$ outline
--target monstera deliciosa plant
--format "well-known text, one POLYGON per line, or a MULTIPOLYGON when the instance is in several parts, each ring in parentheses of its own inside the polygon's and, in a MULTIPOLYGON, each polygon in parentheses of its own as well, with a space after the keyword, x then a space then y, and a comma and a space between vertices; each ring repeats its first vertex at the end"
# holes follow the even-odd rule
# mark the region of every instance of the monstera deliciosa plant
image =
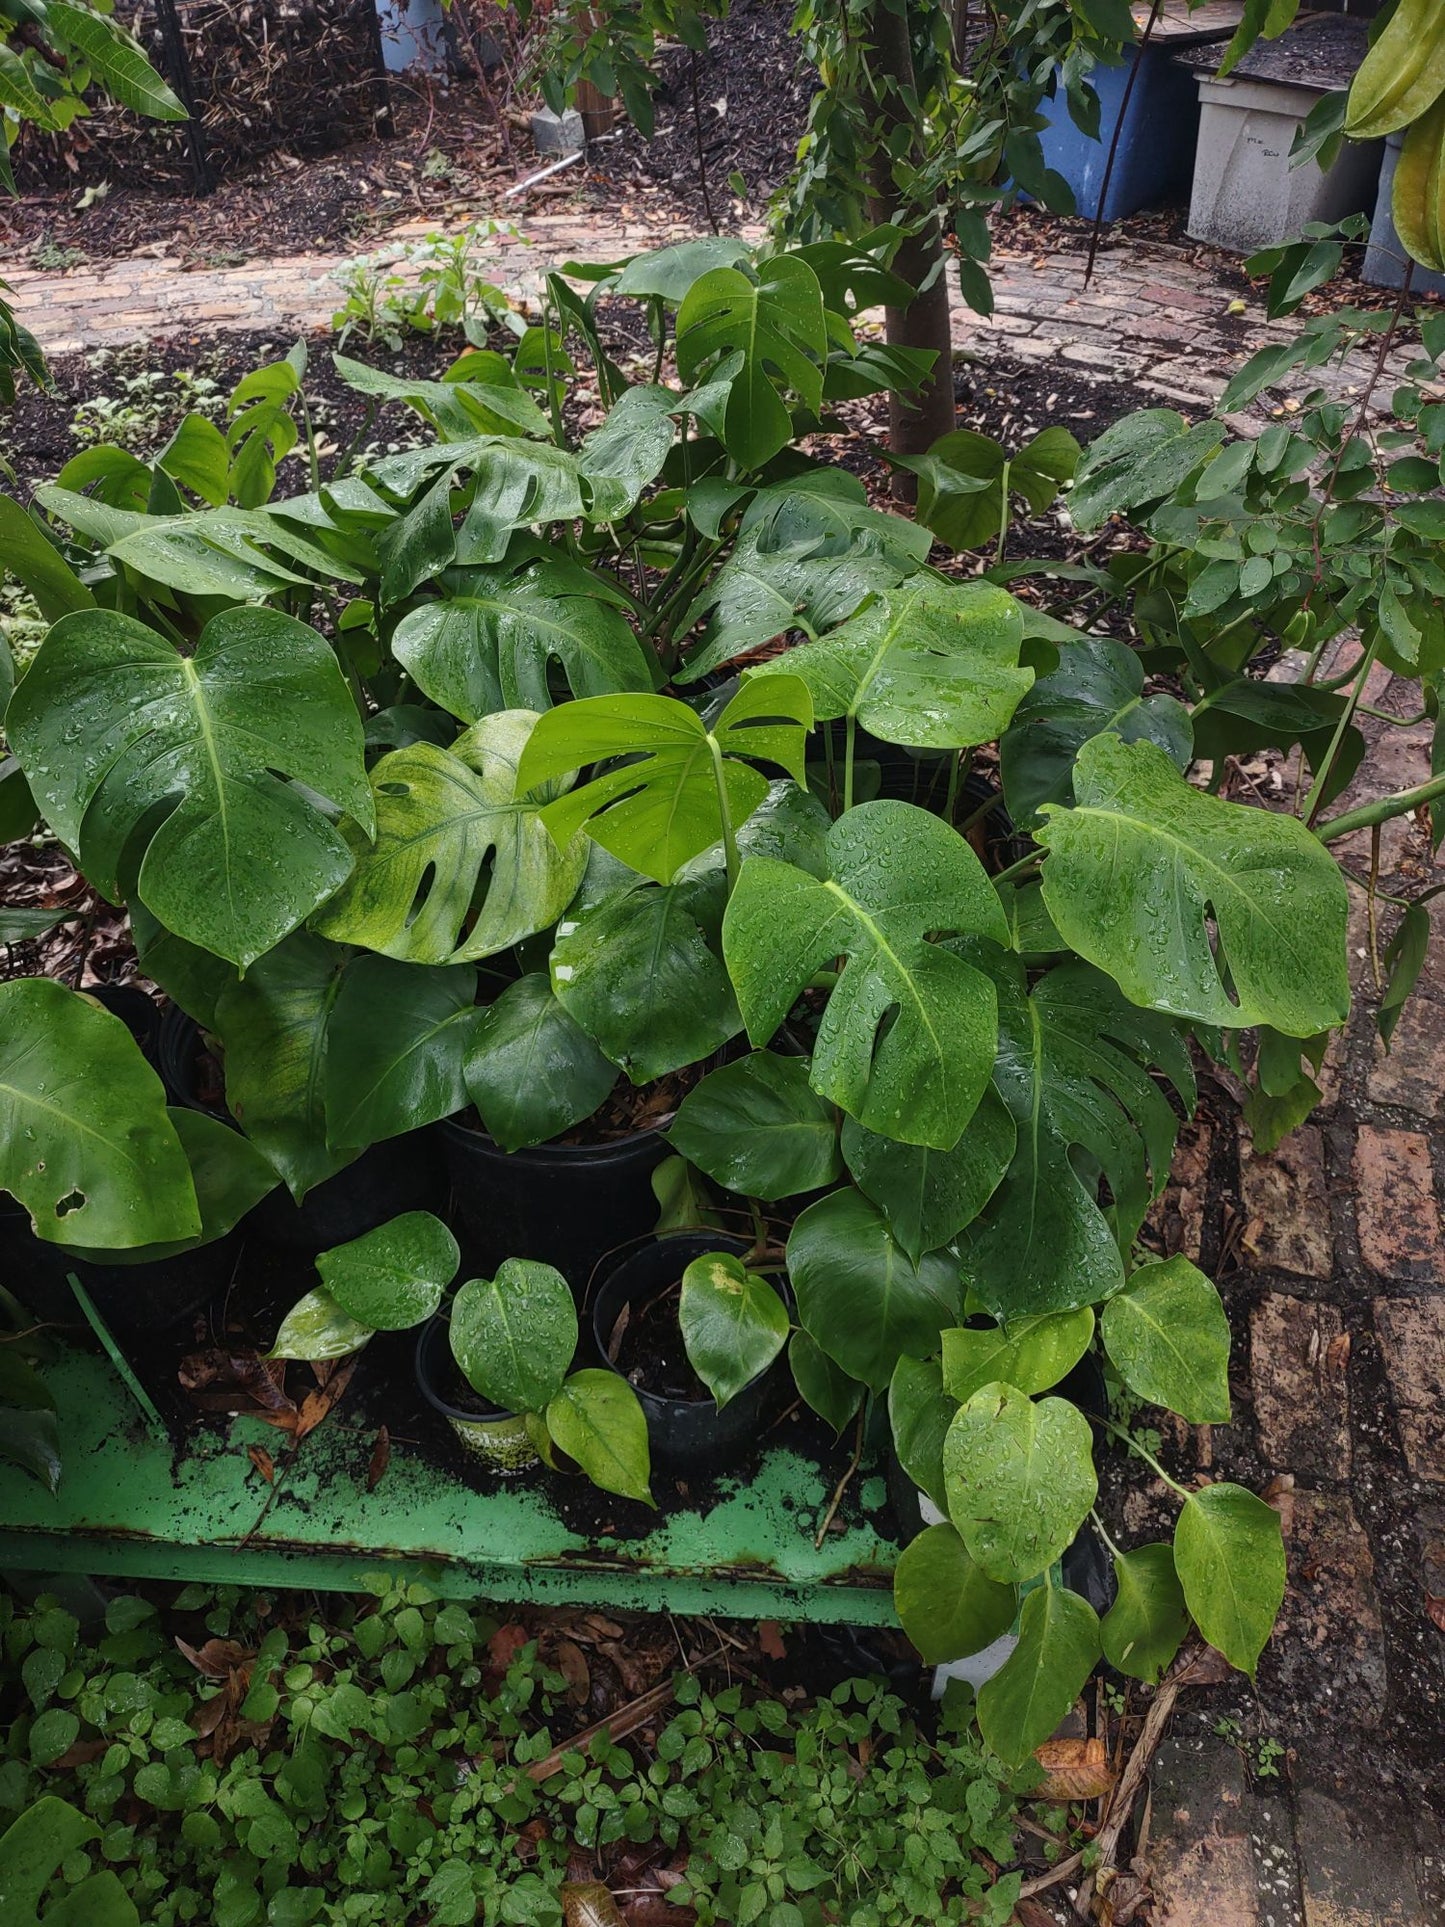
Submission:
MULTIPOLYGON (((834 403, 919 380, 927 357, 882 348, 856 329, 858 309, 901 297, 883 258, 832 244, 767 255, 719 239, 549 281, 546 313, 509 360, 473 349, 436 382, 337 364, 375 404, 413 410, 424 439, 291 498, 257 500, 255 448, 290 449, 295 380, 255 377, 228 430, 194 416, 155 461, 87 450, 25 512, 6 504, 7 559, 54 623, 9 704, 8 826, 43 818, 105 895, 128 905, 144 968, 216 1041, 234 1121, 198 1141, 110 1017, 52 983, 0 985, 3 1179, 46 1239, 89 1251, 165 1247, 218 1235, 277 1179, 298 1198, 375 1143, 473 1108, 503 1150, 550 1144, 592 1116, 618 1085, 671 1079, 672 1221, 751 1227, 759 1263, 788 1270, 797 1316, 787 1349, 802 1398, 838 1430, 886 1405, 899 1460, 939 1513, 898 1566, 898 1612, 930 1660, 975 1651, 1021 1615, 1019 1651, 984 1691, 980 1712, 993 1745, 1019 1760, 1049 1731, 1103 1651, 1124 1671, 1155 1679, 1190 1624, 1252 1672, 1283 1592, 1276 1515, 1236 1485, 1182 1489, 1174 1540, 1117 1554, 1118 1600, 1104 1620, 1059 1582, 1058 1561, 1095 1505, 1094 1430, 1072 1393, 1091 1352, 1131 1394, 1201 1424, 1229 1418, 1228 1329, 1215 1287, 1183 1257, 1153 1263, 1138 1239, 1194 1093, 1190 1043, 1255 1029, 1304 1041, 1346 1017, 1345 887, 1327 849, 1298 819, 1228 802, 1192 783, 1189 705, 1146 684, 1132 649, 1041 616, 1001 585, 932 568, 928 530, 875 508, 827 450, 834 403), (657 378, 630 386, 603 341, 604 302, 640 302, 658 339, 657 378), (1002 868, 971 763, 994 744, 1017 834, 1002 868), (585 354, 603 413, 575 437, 571 356, 585 354)), ((736 1311, 739 1352, 762 1355, 744 1295, 736 1311)))

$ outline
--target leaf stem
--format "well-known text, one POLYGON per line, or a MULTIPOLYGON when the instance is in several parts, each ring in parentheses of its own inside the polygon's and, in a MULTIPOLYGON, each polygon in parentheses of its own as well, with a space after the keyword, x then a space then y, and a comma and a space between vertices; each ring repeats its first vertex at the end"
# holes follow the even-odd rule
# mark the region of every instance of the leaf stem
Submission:
POLYGON ((726 868, 728 892, 730 897, 736 886, 740 864, 736 835, 731 815, 726 783, 725 764, 722 749, 715 736, 709 731, 707 738, 712 760, 722 831, 726 868))
POLYGON ((1381 635, 1377 632, 1365 650, 1356 666, 1353 684, 1326 751, 1320 762, 1302 812, 1306 826, 1312 825, 1323 800, 1323 791, 1357 707, 1363 696, 1365 685, 1380 645, 1381 635))
POLYGON ((844 814, 853 808, 856 734, 856 717, 851 711, 846 715, 845 732, 844 814))
POLYGON ((1099 1424, 1118 1439, 1131 1451, 1148 1465, 1162 1481, 1183 1499, 1189 1500, 1193 1495, 1167 1472, 1153 1455, 1136 1440, 1126 1429, 1107 1417, 1095 1415, 1099 1424))
POLYGON ((1428 804, 1445 794, 1445 771, 1420 785, 1362 805, 1326 821, 1315 828, 1315 834, 1324 843, 1332 842, 1356 830, 1369 828, 1428 804))

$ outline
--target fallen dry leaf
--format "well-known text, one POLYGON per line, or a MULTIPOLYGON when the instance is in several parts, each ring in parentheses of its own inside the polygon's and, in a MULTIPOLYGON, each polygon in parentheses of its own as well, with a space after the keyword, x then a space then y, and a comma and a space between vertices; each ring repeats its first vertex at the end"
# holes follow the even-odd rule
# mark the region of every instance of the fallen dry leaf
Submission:
POLYGON ((368 1469, 367 1488, 369 1492, 375 1491, 389 1466, 391 1447, 388 1427, 382 1425, 378 1430, 368 1469))
POLYGON ((583 1883, 564 1883, 560 1891, 565 1927, 627 1927, 609 1888, 596 1881, 583 1883))
POLYGON ((234 1671, 246 1665, 254 1658, 254 1654, 234 1641, 215 1638, 208 1639, 200 1648, 193 1647, 178 1636, 174 1642, 182 1654, 205 1678, 218 1682, 227 1680, 234 1671))
POLYGON ((1036 1749, 1035 1756, 1045 1773, 1045 1782, 1030 1797, 1052 1803, 1064 1803, 1102 1798, 1112 1790, 1115 1776, 1102 1738, 1050 1740, 1036 1749))
POLYGON ((247 1448, 247 1455, 252 1465, 269 1485, 275 1485, 275 1465, 271 1455, 264 1447, 253 1444, 247 1448))
POLYGON ((500 1673, 508 1670, 523 1647, 528 1643, 529 1635, 525 1627, 516 1622, 509 1622, 499 1627, 488 1642, 488 1653, 492 1667, 500 1673))
POLYGON ((1426 1611, 1428 1616, 1438 1629, 1445 1633, 1445 1596, 1426 1595, 1426 1611))
POLYGON ((758 1641, 760 1649, 767 1657, 776 1661, 783 1661, 787 1655, 786 1645, 782 1637, 778 1623, 774 1620, 763 1620, 758 1623, 758 1641))

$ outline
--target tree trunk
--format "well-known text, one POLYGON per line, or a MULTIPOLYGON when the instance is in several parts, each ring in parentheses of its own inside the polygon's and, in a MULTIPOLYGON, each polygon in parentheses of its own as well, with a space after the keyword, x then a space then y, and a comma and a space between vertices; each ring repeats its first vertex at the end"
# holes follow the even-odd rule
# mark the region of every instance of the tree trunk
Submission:
MULTIPOLYGON (((921 388, 911 396, 890 394, 890 451, 897 455, 920 454, 955 427, 950 310, 942 226, 937 212, 930 210, 919 231, 903 242, 893 263, 893 272, 920 292, 908 306, 885 309, 886 339, 890 345, 935 351, 933 367, 921 388)), ((881 138, 870 159, 870 217, 878 224, 892 219, 900 197, 889 151, 889 138, 899 127, 915 127, 914 77, 905 0, 873 0, 869 31, 876 85, 875 99, 866 104, 879 124, 881 138)), ((895 499, 910 501, 916 498, 916 479, 905 470, 896 470, 892 481, 895 499)), ((908 162, 917 165, 921 158, 916 142, 908 162)), ((917 216, 917 209, 903 209, 905 216, 917 216)))

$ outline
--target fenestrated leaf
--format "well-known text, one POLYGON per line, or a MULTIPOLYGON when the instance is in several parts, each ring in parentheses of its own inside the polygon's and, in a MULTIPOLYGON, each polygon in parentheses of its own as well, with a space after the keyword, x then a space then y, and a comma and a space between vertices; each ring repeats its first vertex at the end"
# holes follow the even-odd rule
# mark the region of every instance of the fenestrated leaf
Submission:
POLYGON ((646 1419, 633 1389, 618 1373, 599 1369, 586 1369, 572 1374, 548 1403, 544 1418, 553 1440, 601 1489, 653 1505, 650 1487, 650 1450, 646 1419))
POLYGON ((166 1109, 164 1090, 122 1020, 52 980, 36 978, 0 983, 0 1184, 29 1212, 36 1235, 47 1242, 87 1248, 128 1248, 195 1237, 202 1226, 188 1160, 166 1109))
POLYGON ((843 1371, 805 1330, 795 1329, 789 1343, 788 1358, 798 1391, 805 1403, 839 1434, 857 1410, 866 1389, 862 1383, 843 1371))
POLYGON ((444 1223, 428 1211, 413 1211, 399 1215, 348 1242, 317 1254, 316 1267, 324 1285, 345 1313, 376 1330, 404 1330, 433 1316, 460 1263, 460 1248, 444 1223))
POLYGON ((808 692, 796 678, 778 678, 765 685, 744 685, 710 728, 687 703, 653 693, 599 697, 560 706, 539 717, 519 761, 516 782, 527 792, 593 764, 622 756, 629 760, 545 805, 541 819, 564 848, 583 830, 618 858, 661 883, 671 882, 680 868, 724 838, 725 820, 734 832, 768 796, 769 780, 751 764, 756 759, 786 769, 801 786, 806 781, 802 748, 813 717, 808 692))
POLYGON ((781 674, 800 677, 809 689, 819 721, 851 715, 882 740, 916 747, 940 749, 976 745, 999 736, 1033 680, 1033 671, 1017 666, 1024 627, 1016 599, 990 583, 943 583, 920 576, 883 593, 839 627, 750 672, 749 682, 781 674))
POLYGON ((1117 1597, 1100 1624, 1104 1657, 1117 1671, 1155 1685, 1179 1649, 1189 1625, 1189 1613, 1175 1568, 1172 1547, 1159 1541, 1113 1557, 1117 1597))
MULTIPOLYGON (((814 556, 846 557, 851 553, 876 555, 896 564, 905 573, 923 566, 931 548, 930 536, 914 520, 872 508, 862 483, 844 468, 822 467, 753 490, 737 528, 740 539, 756 531, 757 554, 800 550, 814 556)), ((738 485, 738 496, 748 492, 738 485)))
POLYGON ((1177 1125, 1173 1109, 1147 1070, 1157 1065, 1188 1105, 1193 1105, 1194 1077, 1184 1040, 1171 1020, 1132 1008, 1103 975, 1077 962, 1056 967, 1028 993, 1021 963, 998 967, 999 1052, 994 1079, 1017 1125, 1017 1147, 1007 1175, 981 1217, 968 1226, 961 1241, 966 1279, 982 1303, 1003 1321, 1100 1302, 1124 1282, 1119 1243, 1133 1238, 1151 1201, 1167 1179, 1177 1125), (1098 1202, 1097 1185, 1080 1177, 1070 1154, 1077 1146, 1102 1170, 1113 1194, 1113 1226, 1098 1202))
POLYGON ((1045 1583, 1027 1594, 1020 1614, 1019 1643, 1002 1668, 978 1690, 978 1725, 989 1746, 1009 1766, 1017 1770, 1069 1713, 1101 1651, 1099 1620, 1086 1601, 1066 1589, 1045 1583))
POLYGON ((551 957, 551 982, 559 1002, 608 1057, 640 1085, 705 1058, 737 1034, 743 1022, 717 946, 726 896, 726 879, 716 871, 669 886, 641 885, 561 922, 551 957))
POLYGON ((945 1391, 941 1369, 936 1359, 919 1360, 905 1354, 897 1360, 888 1389, 888 1410, 895 1451, 902 1469, 942 1512, 948 1511, 943 1458, 944 1443, 959 1403, 945 1391))
POLYGON ((961 1327, 943 1332, 943 1378, 952 1397, 962 1403, 985 1385, 1002 1382, 1029 1394, 1045 1391, 1059 1383, 1086 1352, 1094 1332, 1094 1312, 1090 1308, 1017 1319, 1007 1326, 961 1327))
POLYGON ((733 1192, 770 1201, 818 1189, 834 1181, 840 1170, 836 1118, 832 1106, 810 1089, 808 1060, 759 1050, 713 1071, 686 1095, 667 1137, 671 1144, 715 1181, 733 1192))
POLYGON ((989 1576, 1003 1582, 1023 1582, 1046 1570, 1070 1544, 1098 1494, 1090 1427, 1084 1415, 1065 1398, 1048 1397, 1035 1401, 1018 1388, 997 1381, 976 1391, 955 1415, 944 1444, 944 1464, 949 1513, 974 1558, 989 1576))
POLYGON ((936 1348, 939 1330, 957 1321, 961 1293, 956 1262, 944 1253, 929 1254, 915 1265, 890 1235, 882 1215, 859 1193, 847 1186, 829 1194, 799 1215, 787 1242, 787 1263, 802 1326, 842 1369, 880 1393, 889 1381, 901 1354, 923 1357, 936 1348))
POLYGON ((852 1118, 845 1119, 841 1139, 843 1158, 858 1187, 881 1209, 893 1235, 913 1259, 948 1243, 981 1212, 1007 1171, 1017 1143, 1014 1118, 995 1090, 987 1088, 956 1145, 946 1152, 905 1143, 866 1130, 852 1118))
POLYGON ((744 470, 758 470, 790 440, 793 425, 779 388, 791 389, 815 413, 822 401, 822 364, 828 345, 821 290, 812 269, 794 257, 780 255, 760 264, 753 275, 733 266, 713 268, 691 284, 678 309, 675 347, 682 380, 694 383, 708 365, 734 353, 742 353, 742 365, 732 377, 720 436, 729 454, 744 470))
POLYGON ((717 1251, 695 1259, 684 1269, 678 1314, 688 1360, 713 1395, 719 1410, 768 1369, 787 1341, 791 1324, 786 1306, 768 1279, 751 1271, 733 1254, 717 1251))
POLYGON ((466 966, 428 968, 404 964, 373 954, 353 958, 345 971, 328 1027, 324 1103, 330 1142, 364 1146, 452 1115, 468 1102, 462 1070, 476 1021, 474 970, 466 966))
POLYGON ((568 1281, 549 1264, 510 1257, 501 1264, 494 1279, 470 1279, 459 1288, 451 1313, 451 1348, 458 1365, 473 1388, 489 1402, 511 1412, 541 1412, 560 1391, 579 1339, 576 1304, 568 1281))
POLYGON ((286 1315, 268 1357, 304 1361, 326 1361, 349 1356, 364 1347, 374 1334, 374 1326, 351 1317, 328 1290, 317 1288, 305 1294, 286 1315))
POLYGON ((399 622, 392 640, 393 653, 426 696, 465 722, 474 722, 500 708, 549 709, 549 666, 559 665, 575 698, 651 689, 656 678, 644 650, 612 598, 598 591, 602 579, 576 570, 559 558, 529 564, 519 571, 502 568, 468 571, 466 592, 421 605, 399 622))
MULTIPOLYGON (((506 442, 521 436, 547 437, 550 427, 546 414, 516 380, 504 361, 486 364, 487 380, 430 380, 391 373, 339 354, 332 361, 340 380, 356 392, 408 405, 439 432, 440 442, 429 447, 425 466, 434 469, 450 462, 473 467, 503 463, 511 453, 506 442)), ((401 489, 414 477, 402 462, 385 460, 368 464, 371 475, 401 489)), ((551 449, 552 455, 568 455, 568 451, 551 449)))
POLYGON ((53 626, 10 705, 5 725, 44 814, 102 892, 121 895, 120 869, 128 842, 150 829, 136 887, 142 899, 167 928, 245 967, 276 944, 346 879, 353 857, 340 833, 295 785, 304 784, 350 812, 368 832, 374 817, 362 763, 362 731, 356 708, 332 651, 314 629, 273 611, 247 606, 212 617, 189 659, 141 622, 109 610, 78 610, 53 626))
POLYGON ((617 1080, 617 1067, 556 999, 547 975, 534 972, 509 985, 479 1017, 470 1037, 463 1072, 469 1095, 490 1135, 508 1152, 553 1139, 595 1112, 617 1080))
POLYGON ((1047 807, 1038 839, 1048 850, 1042 889, 1050 915, 1070 946, 1114 977, 1131 1001, 1210 1023, 1240 1028, 1266 1023, 1292 1036, 1309 1036, 1344 1021, 1350 1005, 1345 946, 1347 894, 1337 863, 1297 818, 1204 795, 1186 782, 1157 745, 1100 735, 1083 745, 1074 767, 1075 808, 1047 807), (1208 918, 1218 929, 1218 955, 1211 946, 1208 918))
POLYGON ((812 1085, 873 1131, 947 1151, 955 1145, 987 1086, 995 1048, 996 1004, 990 980, 962 958, 928 939, 939 931, 974 932, 1006 940, 1000 905, 971 846, 939 818, 903 802, 881 801, 858 806, 830 827, 825 846, 831 875, 826 882, 765 856, 745 861, 723 924, 724 953, 751 1040, 765 1045, 813 974, 841 955, 847 958, 819 1026, 811 1070, 812 1085))
POLYGON ((1349 723, 1335 744, 1337 726, 1342 721, 1348 700, 1345 695, 1300 684, 1278 684, 1241 675, 1215 689, 1191 714, 1195 756, 1217 763, 1230 754, 1243 759, 1262 748, 1300 746, 1312 771, 1320 769, 1334 744, 1333 758, 1319 796, 1325 806, 1347 789, 1367 750, 1363 732, 1349 723))
POLYGON ((982 1650, 1009 1630, 1017 1607, 1016 1589, 989 1579, 973 1561, 956 1530, 945 1522, 928 1527, 904 1548, 894 1573, 894 1602, 902 1628, 915 1645, 925 1665, 942 1665, 982 1650))
POLYGON ((562 842, 548 831, 541 811, 560 783, 522 784, 518 765, 537 719, 529 710, 503 710, 476 723, 446 750, 422 741, 382 757, 370 773, 377 831, 374 844, 351 832, 356 864, 350 879, 314 920, 314 928, 326 936, 419 964, 452 964, 488 957, 552 925, 573 898, 586 866, 585 846, 580 836, 562 842))
POLYGON ((1161 1263, 1142 1266, 1103 1310, 1101 1329, 1108 1355, 1134 1393, 1151 1402, 1175 1411, 1191 1423, 1226 1423, 1232 1418, 1227 1372, 1230 1347, 1230 1323, 1214 1284, 1185 1257, 1180 1254, 1161 1263))
POLYGON ((1109 731, 1129 741, 1153 740, 1182 771, 1191 757, 1192 733, 1189 714, 1175 698, 1166 694, 1144 696, 1144 671, 1137 653, 1124 644, 1106 637, 1082 637, 1061 652, 1058 668, 1038 681, 1021 702, 999 744, 1000 767, 1008 808, 1019 827, 1030 828, 1041 805, 1073 801, 1073 764, 1081 745, 1095 736, 1109 731))
POLYGON ((1233 1665, 1253 1677, 1259 1656, 1269 1637, 1285 1591, 1286 1565, 1278 1513, 1238 1484, 1221 1483, 1205 1486, 1186 1499, 1175 1528, 1174 1561, 1188 1609, 1204 1638, 1233 1665))
POLYGON ((1205 420, 1192 427, 1177 411, 1157 407, 1130 413, 1107 429, 1087 447, 1079 461, 1068 505, 1071 519, 1082 532, 1097 528, 1113 513, 1133 509, 1171 495, 1226 438, 1229 431, 1223 421, 1205 420))

